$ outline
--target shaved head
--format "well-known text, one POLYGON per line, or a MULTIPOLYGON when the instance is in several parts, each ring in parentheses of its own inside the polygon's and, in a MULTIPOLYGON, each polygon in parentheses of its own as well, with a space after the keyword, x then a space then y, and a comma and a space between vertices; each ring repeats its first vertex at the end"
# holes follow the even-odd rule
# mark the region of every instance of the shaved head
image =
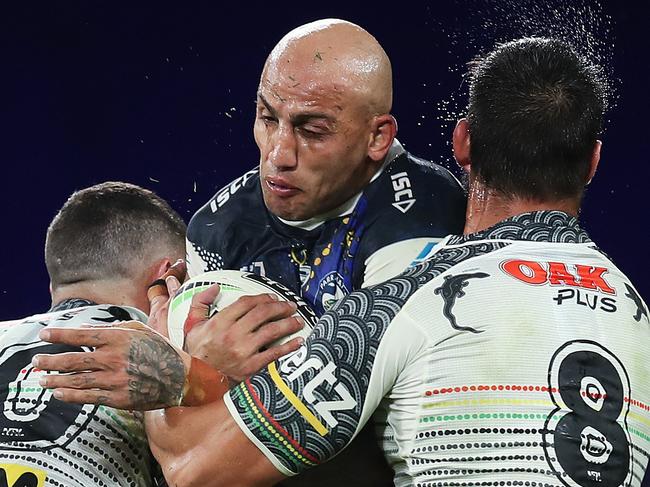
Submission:
POLYGON ((282 38, 272 51, 267 59, 262 75, 260 85, 282 80, 294 86, 300 83, 312 84, 308 88, 339 91, 343 94, 356 95, 357 101, 366 106, 370 115, 375 115, 389 113, 392 106, 392 73, 390 61, 384 50, 375 38, 360 26, 347 21, 336 19, 324 19, 303 25, 291 31, 282 38))
POLYGON ((283 37, 267 58, 259 83, 254 131, 255 140, 260 150, 260 173, 265 204, 272 213, 288 220, 305 220, 332 211, 361 191, 381 167, 392 144, 397 130, 396 122, 390 113, 392 102, 392 78, 390 61, 376 39, 361 27, 343 20, 325 19, 298 27, 283 37))

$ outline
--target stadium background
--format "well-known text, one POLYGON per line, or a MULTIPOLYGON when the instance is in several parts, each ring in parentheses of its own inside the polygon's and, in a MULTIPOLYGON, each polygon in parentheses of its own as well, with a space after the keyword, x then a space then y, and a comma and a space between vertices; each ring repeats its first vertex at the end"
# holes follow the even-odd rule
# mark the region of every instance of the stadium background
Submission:
POLYGON ((463 65, 477 52, 490 48, 494 42, 527 34, 560 33, 608 64, 614 76, 617 102, 609 116, 599 172, 589 189, 581 218, 586 229, 635 283, 646 300, 650 299, 647 204, 650 142, 647 21, 650 13, 649 2, 592 1, 562 2, 554 0, 534 1, 447 0, 424 2, 402 2, 386 8, 377 2, 174 2, 11 2, 0 7, 0 50, 2 97, 0 108, 0 158, 3 176, 0 194, 2 277, 0 285, 0 319, 15 318, 47 309, 50 302, 42 249, 47 225, 71 192, 104 180, 125 180, 153 189, 172 204, 187 220, 217 189, 257 163, 257 152, 252 136, 255 93, 261 67, 270 49, 290 28, 321 17, 341 17, 361 24, 378 38, 393 61, 395 86, 394 111, 399 123, 399 138, 412 153, 454 168, 449 143, 453 119, 461 112, 465 85, 462 80, 463 65))

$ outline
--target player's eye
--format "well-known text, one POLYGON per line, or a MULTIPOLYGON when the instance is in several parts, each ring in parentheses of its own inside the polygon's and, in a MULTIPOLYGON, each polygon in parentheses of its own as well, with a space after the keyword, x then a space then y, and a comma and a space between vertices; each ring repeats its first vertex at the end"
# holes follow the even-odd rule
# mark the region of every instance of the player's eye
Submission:
POLYGON ((300 132, 304 137, 312 139, 321 139, 328 134, 327 132, 321 129, 308 126, 302 126, 298 128, 300 132))
POLYGON ((263 121, 264 124, 268 126, 268 125, 277 123, 277 119, 274 117, 270 115, 265 115, 263 114, 258 117, 258 118, 263 121))

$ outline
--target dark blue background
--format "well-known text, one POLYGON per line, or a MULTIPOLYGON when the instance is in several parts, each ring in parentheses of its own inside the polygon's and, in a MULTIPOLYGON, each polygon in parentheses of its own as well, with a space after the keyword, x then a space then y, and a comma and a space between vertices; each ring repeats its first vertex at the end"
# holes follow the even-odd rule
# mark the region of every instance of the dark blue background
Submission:
MULTIPOLYGON (((650 148, 648 86, 648 2, 602 2, 604 21, 594 20, 593 8, 577 15, 584 25, 552 9, 561 2, 448 1, 404 2, 388 7, 375 2, 246 2, 191 4, 88 2, 18 2, 0 7, 0 86, 4 86, 0 106, 0 156, 3 184, 0 198, 2 222, 2 282, 0 286, 0 320, 42 311, 49 305, 48 284, 42 252, 47 224, 72 191, 104 180, 125 180, 153 189, 170 202, 186 219, 222 185, 256 164, 258 156, 252 137, 253 106, 259 74, 268 51, 290 28, 321 17, 341 17, 361 24, 378 38, 393 61, 395 85, 394 113, 399 121, 399 139, 414 153, 452 167, 449 122, 464 104, 460 67, 482 48, 489 48, 495 40, 516 36, 548 12, 548 25, 563 25, 568 32, 581 32, 581 25, 604 33, 595 32, 617 79, 618 104, 610 114, 599 173, 587 193, 582 219, 592 236, 634 282, 646 299, 650 296, 647 253, 648 219, 645 205, 649 172, 647 156, 650 148), (503 17, 518 9, 532 20, 516 24, 503 17), (439 110, 448 106, 454 114, 439 110)), ((585 0, 582 5, 598 4, 585 0)))

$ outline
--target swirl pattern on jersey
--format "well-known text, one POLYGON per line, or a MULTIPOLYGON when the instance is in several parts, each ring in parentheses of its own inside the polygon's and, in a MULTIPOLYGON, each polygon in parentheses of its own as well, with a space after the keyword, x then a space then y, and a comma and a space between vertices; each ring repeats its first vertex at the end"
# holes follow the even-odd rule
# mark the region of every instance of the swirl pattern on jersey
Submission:
POLYGON ((97 304, 94 302, 89 300, 76 298, 71 298, 62 301, 53 306, 49 311, 54 312, 69 310, 87 306, 91 306, 97 304))
POLYGON ((473 234, 453 237, 449 240, 448 245, 456 245, 478 240, 491 239, 498 239, 521 240, 566 243, 586 243, 592 241, 587 233, 579 226, 577 218, 560 211, 537 211, 524 213, 502 221, 487 229, 473 234))
POLYGON ((296 473, 327 460, 346 446, 360 426, 361 415, 377 350, 388 327, 410 296, 425 284, 462 261, 500 249, 509 244, 502 242, 482 242, 475 245, 441 250, 434 258, 408 270, 399 276, 376 286, 354 292, 338 302, 332 310, 324 315, 302 348, 272 364, 266 369, 232 389, 230 393, 231 402, 244 425, 265 448, 290 472, 296 473))

